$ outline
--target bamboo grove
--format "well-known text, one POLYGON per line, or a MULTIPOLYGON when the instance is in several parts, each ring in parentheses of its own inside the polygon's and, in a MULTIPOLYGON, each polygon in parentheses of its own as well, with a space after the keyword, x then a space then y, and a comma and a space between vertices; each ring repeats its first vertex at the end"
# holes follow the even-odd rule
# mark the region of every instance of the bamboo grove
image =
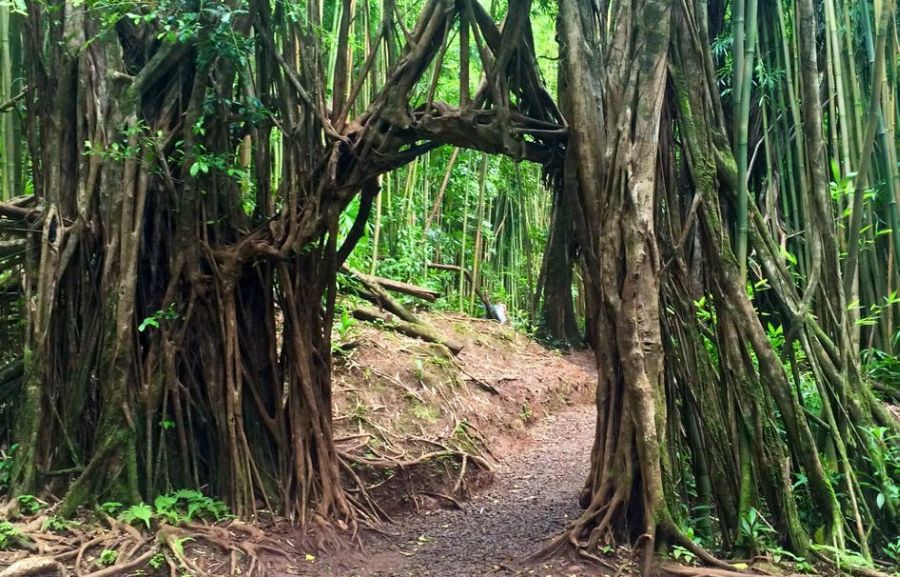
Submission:
POLYGON ((0 423, 0 449, 17 445, 6 490, 11 496, 45 490, 62 496, 65 514, 101 498, 138 502, 177 487, 207 487, 242 516, 273 509, 322 534, 378 521, 380 513, 331 437, 331 340, 341 265, 443 288, 446 307, 476 313, 480 301, 506 301, 518 322, 565 341, 585 340, 596 352, 598 372, 596 437, 581 502, 585 513, 543 552, 575 549, 594 556, 607 544, 628 541, 646 554, 676 546, 709 564, 722 565, 714 555, 751 556, 775 549, 868 572, 900 547, 900 425, 886 405, 900 401, 899 337, 900 176, 897 162, 898 18, 895 0, 562 0, 544 3, 464 0, 27 1, 0 8, 0 339, 0 423))

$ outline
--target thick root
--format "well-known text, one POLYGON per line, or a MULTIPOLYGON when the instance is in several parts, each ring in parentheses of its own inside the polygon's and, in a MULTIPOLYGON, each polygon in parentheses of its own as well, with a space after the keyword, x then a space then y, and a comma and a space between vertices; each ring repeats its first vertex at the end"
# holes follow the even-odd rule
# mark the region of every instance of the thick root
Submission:
POLYGON ((67 577, 67 573, 65 567, 57 561, 48 557, 33 557, 16 562, 0 573, 0 577, 67 577))

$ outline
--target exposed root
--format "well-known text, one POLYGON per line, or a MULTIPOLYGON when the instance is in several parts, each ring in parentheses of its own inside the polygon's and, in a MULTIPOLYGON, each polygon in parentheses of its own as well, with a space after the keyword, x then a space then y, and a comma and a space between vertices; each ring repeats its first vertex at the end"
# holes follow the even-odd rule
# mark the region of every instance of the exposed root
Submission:
POLYGON ((419 494, 439 499, 444 500, 450 503, 458 510, 463 510, 463 506, 458 500, 451 496, 442 493, 427 491, 420 491, 419 494))
POLYGON ((238 521, 217 525, 188 523, 183 526, 160 525, 154 534, 143 534, 135 528, 106 517, 108 528, 101 525, 92 526, 90 532, 72 528, 64 535, 37 532, 25 533, 23 529, 32 525, 34 520, 18 524, 21 535, 26 535, 32 544, 32 548, 0 552, 0 566, 10 564, 8 568, 0 573, 4 577, 57 576, 75 575, 79 577, 114 577, 141 571, 155 570, 167 563, 173 575, 186 571, 198 576, 225 575, 260 576, 264 575, 260 554, 286 555, 283 547, 268 539, 263 531, 251 525, 238 521), (193 554, 203 547, 211 547, 223 553, 231 562, 231 569, 206 567, 201 560, 207 556, 193 554), (102 557, 103 551, 111 551, 115 553, 111 561, 102 557), (30 555, 34 547, 41 550, 41 556, 30 555), (104 567, 104 561, 112 563, 104 567))
MULTIPOLYGON (((612 540, 611 527, 615 514, 624 503, 623 497, 616 492, 606 503, 596 497, 585 512, 568 526, 563 533, 552 539, 547 545, 528 557, 529 561, 535 562, 562 555, 577 556, 584 559, 603 561, 593 553, 602 539, 612 540), (582 537, 588 531, 587 541, 582 541, 582 537)), ((686 537, 671 521, 664 521, 657 527, 657 532, 688 550, 707 566, 699 571, 711 571, 709 577, 728 577, 732 574, 743 574, 735 570, 734 566, 718 558, 686 537), (724 572, 718 576, 714 571, 724 572)), ((632 549, 642 555, 643 574, 650 574, 650 569, 654 562, 653 544, 655 540, 651 534, 647 533, 641 535, 632 549)), ((867 575, 861 577, 887 577, 883 575, 867 575)), ((692 570, 697 568, 686 568, 692 570)))
POLYGON ((732 568, 729 570, 720 568, 700 567, 687 566, 670 563, 664 563, 660 565, 660 569, 667 573, 681 577, 745 577, 749 574, 732 568))
POLYGON ((143 567, 157 552, 157 548, 152 548, 140 556, 128 562, 115 565, 87 574, 83 577, 113 577, 125 574, 143 567))
POLYGON ((66 571, 62 564, 50 558, 42 557, 33 557, 13 563, 10 567, 0 572, 0 577, 32 577, 36 576, 47 577, 66 577, 66 571))
POLYGON ((668 522, 660 529, 675 542, 692 553, 706 565, 719 568, 726 571, 734 571, 734 567, 730 564, 714 556, 708 551, 695 543, 680 531, 674 523, 668 522))

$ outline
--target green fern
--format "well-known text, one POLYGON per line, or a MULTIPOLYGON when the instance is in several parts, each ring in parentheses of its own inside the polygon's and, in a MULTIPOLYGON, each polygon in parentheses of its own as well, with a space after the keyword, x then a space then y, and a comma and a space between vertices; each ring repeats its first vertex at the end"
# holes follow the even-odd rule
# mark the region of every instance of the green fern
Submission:
POLYGON ((153 509, 144 502, 134 505, 124 510, 119 516, 119 520, 128 524, 133 524, 137 521, 143 522, 148 529, 150 528, 153 517, 153 509))

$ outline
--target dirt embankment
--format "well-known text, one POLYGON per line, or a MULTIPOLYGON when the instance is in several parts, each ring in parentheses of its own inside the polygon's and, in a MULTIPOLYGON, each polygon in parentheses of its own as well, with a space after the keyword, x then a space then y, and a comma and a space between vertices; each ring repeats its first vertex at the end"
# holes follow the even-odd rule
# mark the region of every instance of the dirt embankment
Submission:
POLYGON ((581 512, 576 501, 587 474, 595 415, 592 400, 597 378, 592 355, 586 352, 562 353, 545 349, 524 336, 496 323, 461 316, 432 314, 423 317, 442 334, 465 345, 456 358, 442 348, 364 325, 355 326, 356 334, 345 338, 358 344, 352 354, 337 363, 335 374, 336 427, 344 449, 374 463, 392 459, 416 464, 382 469, 385 480, 373 479, 373 471, 359 468, 376 500, 390 512, 395 522, 383 527, 387 535, 365 534, 364 549, 308 558, 302 551, 291 559, 274 561, 271 573, 276 576, 460 577, 490 575, 596 575, 596 569, 559 559, 537 565, 523 565, 521 561, 581 512), (441 447, 462 451, 469 455, 416 461, 441 447), (475 459, 481 457, 490 467, 490 473, 479 469, 475 459))
POLYGON ((508 454, 516 452, 529 426, 566 406, 590 402, 596 382, 594 362, 590 352, 563 353, 546 349, 510 327, 457 314, 427 314, 421 316, 433 329, 464 347, 458 356, 444 348, 358 322, 343 339, 356 345, 345 354, 336 356, 334 380, 335 425, 339 451, 358 464, 357 470, 367 482, 373 497, 390 513, 439 505, 434 500, 453 505, 447 497, 463 497, 490 478, 490 470, 508 454))
MULTIPOLYGON (((387 529, 389 536, 368 535, 364 549, 310 558, 300 555, 274 562, 270 570, 272 577, 304 576, 355 577, 481 577, 485 576, 578 577, 607 575, 608 571, 602 567, 556 558, 536 563, 527 562, 527 557, 541 549, 550 537, 557 535, 581 512, 577 500, 588 470, 595 415, 592 405, 582 403, 544 417, 522 437, 518 437, 515 452, 504 454, 493 484, 461 505, 460 509, 445 509, 400 515, 387 529)), ((622 575, 636 574, 633 565, 622 559, 622 575)))

